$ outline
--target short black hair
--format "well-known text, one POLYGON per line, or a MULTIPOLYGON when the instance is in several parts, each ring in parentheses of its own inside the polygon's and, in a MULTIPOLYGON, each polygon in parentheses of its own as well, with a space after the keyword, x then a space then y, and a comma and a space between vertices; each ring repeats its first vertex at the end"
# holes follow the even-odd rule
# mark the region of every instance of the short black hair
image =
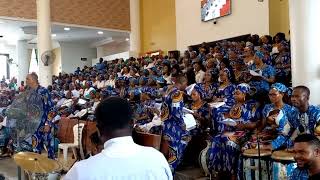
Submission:
POLYGON ((293 90, 297 89, 301 89, 305 94, 306 92, 307 97, 311 96, 310 95, 310 89, 308 87, 301 85, 299 86, 297 86, 293 88, 293 90))
POLYGON ((122 98, 118 97, 109 97, 104 100, 100 103, 96 109, 95 114, 97 122, 97 126, 100 132, 107 132, 111 133, 116 130, 128 128, 130 127, 132 116, 132 111, 130 105, 128 101, 122 98))
POLYGON ((320 141, 315 135, 309 134, 303 134, 299 135, 295 138, 294 143, 306 142, 307 143, 315 147, 316 148, 320 148, 320 141))

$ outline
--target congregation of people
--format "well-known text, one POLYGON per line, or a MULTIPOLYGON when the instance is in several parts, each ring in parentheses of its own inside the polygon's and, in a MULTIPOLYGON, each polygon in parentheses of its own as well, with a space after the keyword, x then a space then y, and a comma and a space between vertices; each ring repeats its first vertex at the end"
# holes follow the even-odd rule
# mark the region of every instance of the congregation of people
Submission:
MULTIPOLYGON (((260 145, 261 149, 273 151, 287 149, 294 151, 295 138, 303 134, 320 135, 320 107, 309 104, 310 91, 306 86, 291 87, 291 69, 290 42, 286 40, 284 33, 278 33, 275 37, 252 35, 245 41, 221 41, 212 46, 202 43, 197 50, 190 47, 179 57, 158 55, 149 57, 130 58, 126 60, 118 59, 111 61, 104 61, 101 57, 97 64, 91 67, 77 68, 74 73, 61 73, 57 76, 53 76, 52 83, 48 88, 54 106, 50 111, 50 121, 57 122, 61 117, 86 119, 92 121, 96 121, 95 112, 100 102, 109 97, 117 96, 129 100, 132 111, 132 131, 161 135, 163 140, 161 151, 165 157, 173 174, 180 169, 191 166, 198 166, 198 158, 201 151, 207 147, 208 170, 217 177, 228 177, 232 179, 241 179, 242 169, 241 155, 244 150, 257 147, 257 135, 261 136, 266 141, 260 145), (191 114, 195 120, 196 126, 186 126, 186 114, 191 114)), ((287 176, 293 179, 308 179, 310 171, 299 164, 287 169, 287 176)), ((19 88, 14 79, 8 86, 5 82, 1 82, 1 90, 13 90, 22 92, 26 89, 23 82, 19 88)), ((304 138, 300 138, 296 142, 304 142, 304 138)), ((60 129, 52 124, 53 129, 60 129)))

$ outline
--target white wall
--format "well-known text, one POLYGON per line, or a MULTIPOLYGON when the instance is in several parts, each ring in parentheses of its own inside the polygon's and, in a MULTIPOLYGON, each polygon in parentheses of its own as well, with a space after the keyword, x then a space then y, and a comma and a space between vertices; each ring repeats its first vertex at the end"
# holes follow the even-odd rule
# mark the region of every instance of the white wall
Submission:
MULTIPOLYGON (((107 56, 101 57, 105 60, 103 61, 111 61, 117 59, 123 58, 124 60, 129 59, 129 51, 127 52, 119 53, 107 56)), ((96 65, 99 61, 99 58, 95 59, 93 59, 92 62, 92 66, 96 65)))
POLYGON ((16 63, 11 65, 10 66, 10 76, 12 77, 16 77, 17 79, 18 75, 18 68, 16 64, 18 64, 17 54, 16 50, 16 46, 12 45, 1 44, 0 49, 0 53, 3 54, 9 54, 9 58, 12 58, 14 63, 16 63))
POLYGON ((223 17, 219 19, 215 26, 212 21, 204 22, 201 21, 201 14, 200 1, 198 0, 176 0, 176 21, 177 43, 177 49, 181 51, 186 50, 187 46, 197 44, 204 42, 208 42, 227 38, 251 33, 260 35, 269 34, 269 0, 265 0, 262 2, 258 2, 258 0, 232 0, 231 5, 232 3, 231 15, 223 17))
POLYGON ((61 67, 62 72, 69 73, 71 73, 75 71, 77 67, 83 68, 85 65, 90 66, 92 65, 92 59, 98 58, 97 57, 96 48, 90 48, 88 44, 70 43, 66 43, 62 42, 60 43, 61 51, 61 67), (87 58, 87 61, 83 61, 79 60, 82 58, 87 58))

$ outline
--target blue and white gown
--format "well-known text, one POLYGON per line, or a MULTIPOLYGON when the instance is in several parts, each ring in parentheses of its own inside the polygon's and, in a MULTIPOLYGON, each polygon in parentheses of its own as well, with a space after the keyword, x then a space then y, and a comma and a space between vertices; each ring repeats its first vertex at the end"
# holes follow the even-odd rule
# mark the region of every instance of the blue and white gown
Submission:
POLYGON ((168 141, 169 149, 169 155, 168 162, 173 173, 174 173, 177 167, 181 161, 185 149, 190 139, 189 133, 186 129, 185 124, 183 118, 183 109, 184 105, 183 100, 183 92, 174 87, 167 93, 167 94, 164 98, 164 102, 161 109, 161 118, 164 122, 163 127, 163 138, 168 141))

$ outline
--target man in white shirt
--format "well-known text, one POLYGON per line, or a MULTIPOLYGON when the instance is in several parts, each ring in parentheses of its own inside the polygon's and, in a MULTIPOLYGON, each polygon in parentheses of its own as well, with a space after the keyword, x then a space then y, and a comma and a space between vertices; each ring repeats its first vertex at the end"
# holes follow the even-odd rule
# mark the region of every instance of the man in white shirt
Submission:
POLYGON ((104 142, 104 148, 102 152, 88 159, 76 163, 65 176, 64 180, 95 180, 118 179, 123 179, 127 180, 131 179, 148 180, 171 180, 173 179, 171 171, 165 157, 157 150, 151 147, 146 147, 135 144, 131 136, 132 132, 131 122, 132 112, 128 101, 118 97, 110 97, 100 103, 96 109, 95 114, 97 121, 98 135, 99 133, 101 142, 104 142))

